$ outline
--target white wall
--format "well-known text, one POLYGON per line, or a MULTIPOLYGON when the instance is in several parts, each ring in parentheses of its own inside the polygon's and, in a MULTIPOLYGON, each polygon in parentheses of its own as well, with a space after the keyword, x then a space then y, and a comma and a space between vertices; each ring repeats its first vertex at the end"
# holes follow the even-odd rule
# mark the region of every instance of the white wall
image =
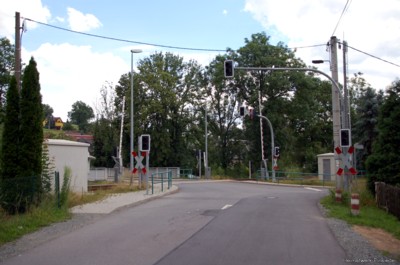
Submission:
POLYGON ((323 160, 325 159, 329 159, 330 161, 331 179, 331 181, 335 181, 336 179, 336 164, 335 157, 334 153, 327 153, 325 154, 321 154, 317 155, 318 161, 318 177, 321 181, 323 178, 323 173, 324 175, 323 168, 323 160))
POLYGON ((88 149, 90 145, 86 143, 83 143, 65 140, 53 139, 48 139, 47 141, 49 152, 49 157, 54 159, 55 171, 58 171, 60 175, 60 187, 62 184, 64 173, 65 165, 71 169, 71 191, 78 192, 88 192, 88 177, 90 168, 89 161, 90 156, 88 149))

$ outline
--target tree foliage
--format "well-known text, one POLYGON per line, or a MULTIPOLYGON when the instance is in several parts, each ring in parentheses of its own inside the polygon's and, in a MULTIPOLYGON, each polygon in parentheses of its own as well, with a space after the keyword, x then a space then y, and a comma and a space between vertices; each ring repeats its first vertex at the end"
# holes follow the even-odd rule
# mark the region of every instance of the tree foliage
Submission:
POLYGON ((9 88, 7 92, 7 102, 5 112, 4 128, 3 132, 2 141, 1 164, 0 200, 2 208, 11 213, 18 211, 19 206, 18 204, 23 198, 23 196, 21 188, 25 180, 20 178, 19 170, 20 168, 19 160, 20 154, 20 144, 19 117, 20 113, 19 96, 17 88, 17 82, 14 76, 12 77, 9 88))
POLYGON ((43 131, 43 113, 40 89, 39 74, 35 60, 32 57, 24 72, 20 100, 20 145, 21 151, 19 160, 20 168, 19 177, 28 179, 31 178, 31 184, 29 192, 26 191, 28 201, 32 202, 37 199, 39 199, 42 192, 41 185, 42 159, 43 131))
MULTIPOLYGON (((332 84, 319 78, 316 73, 289 71, 245 71, 237 69, 234 79, 225 79, 223 72, 223 61, 232 58, 240 67, 278 67, 303 68, 307 65, 296 57, 294 52, 282 43, 272 45, 268 36, 262 32, 245 39, 243 47, 235 51, 228 49, 227 53, 216 56, 206 67, 202 67, 194 61, 184 61, 182 57, 171 53, 157 52, 139 61, 137 66, 138 72, 133 74, 134 106, 134 146, 137 151, 137 137, 144 133, 152 135, 151 166, 177 166, 195 169, 198 162, 196 158, 199 150, 205 152, 205 122, 207 117, 208 133, 207 137, 209 165, 223 174, 242 174, 250 160, 257 169, 261 164, 262 148, 265 158, 271 158, 271 134, 268 124, 257 119, 238 119, 238 107, 244 105, 254 108, 271 121, 275 135, 275 145, 281 147, 279 166, 282 171, 300 170, 310 172, 317 172, 317 154, 331 152, 333 148, 332 111, 332 84)), ((106 165, 116 150, 119 138, 121 117, 125 112, 125 119, 123 131, 123 160, 126 167, 130 158, 130 116, 131 77, 129 73, 121 76, 119 83, 115 86, 114 109, 113 119, 103 117, 96 122, 95 144, 98 148, 99 164, 106 165), (122 111, 122 103, 125 96, 125 109, 122 111)), ((374 121, 381 100, 381 94, 374 94, 360 72, 349 81, 352 121, 355 129, 354 139, 370 147, 376 136, 376 127, 370 126, 367 130, 361 129, 374 121)), ((363 161, 371 154, 370 148, 366 147, 363 161)))
POLYGON ((378 120, 378 136, 372 147, 372 154, 367 159, 366 165, 367 167, 369 178, 369 189, 374 193, 374 182, 378 181, 382 181, 388 184, 396 185, 400 184, 400 149, 398 148, 400 145, 400 123, 398 122, 400 119, 400 81, 397 80, 387 89, 386 94, 387 94, 380 109, 378 120))
POLYGON ((9 86, 15 65, 14 52, 15 48, 14 47, 7 38, 3 37, 4 38, 0 38, 0 114, 2 119, 4 112, 4 107, 6 98, 6 94, 9 86))
POLYGON ((79 130, 83 132, 87 132, 89 128, 89 121, 94 118, 94 114, 93 110, 90 106, 85 103, 81 101, 77 101, 72 105, 72 109, 69 113, 68 111, 68 116, 72 123, 73 123, 79 126, 79 130))

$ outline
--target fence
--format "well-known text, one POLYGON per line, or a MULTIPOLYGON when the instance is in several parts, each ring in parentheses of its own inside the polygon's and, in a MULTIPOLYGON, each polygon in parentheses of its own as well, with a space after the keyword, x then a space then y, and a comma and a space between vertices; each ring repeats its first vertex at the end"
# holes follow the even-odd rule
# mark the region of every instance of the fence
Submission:
POLYGON ((379 208, 383 208, 384 209, 395 216, 399 219, 400 219, 400 188, 394 186, 388 185, 382 182, 376 182, 375 184, 376 202, 379 208))
MULTIPOLYGON (((330 180, 332 181, 327 180, 322 176, 317 173, 292 172, 275 171, 275 175, 276 183, 278 184, 282 183, 289 184, 310 185, 331 186, 335 186, 335 180, 330 180)), ((272 182, 272 172, 270 171, 266 174, 259 169, 255 174, 255 178, 258 182, 258 180, 263 180, 262 175, 269 176, 264 179, 272 182)), ((333 179, 331 175, 330 179, 333 179)))
POLYGON ((110 168, 101 167, 97 168, 91 168, 90 171, 88 178, 89 181, 106 181, 109 179, 110 179, 114 180, 115 170, 114 168, 110 168))
POLYGON ((162 172, 152 173, 151 175, 151 179, 149 180, 151 183, 151 194, 154 194, 154 191, 155 185, 160 184, 161 184, 161 192, 165 191, 164 190, 164 182, 167 182, 167 189, 170 189, 172 186, 172 171, 165 171, 167 172, 162 172))

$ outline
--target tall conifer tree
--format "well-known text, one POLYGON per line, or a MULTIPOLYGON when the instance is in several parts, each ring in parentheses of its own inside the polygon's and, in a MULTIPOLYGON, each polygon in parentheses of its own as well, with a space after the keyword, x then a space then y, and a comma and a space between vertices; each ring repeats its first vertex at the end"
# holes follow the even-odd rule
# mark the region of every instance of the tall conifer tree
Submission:
POLYGON ((14 213, 18 210, 19 206, 18 204, 21 200, 22 193, 21 188, 22 180, 18 178, 19 174, 19 98, 19 94, 17 88, 17 82, 14 76, 12 77, 9 88, 7 92, 6 100, 7 104, 6 103, 4 126, 1 157, 1 172, 0 199, 1 205, 8 213, 14 213))
POLYGON ((42 192, 41 185, 42 159, 43 129, 43 109, 41 99, 39 78, 39 74, 35 60, 32 57, 29 64, 24 71, 21 93, 20 108, 20 132, 21 136, 20 145, 21 150, 20 159, 20 177, 26 179, 26 189, 25 191, 27 203, 32 203, 35 199, 39 199, 42 192))

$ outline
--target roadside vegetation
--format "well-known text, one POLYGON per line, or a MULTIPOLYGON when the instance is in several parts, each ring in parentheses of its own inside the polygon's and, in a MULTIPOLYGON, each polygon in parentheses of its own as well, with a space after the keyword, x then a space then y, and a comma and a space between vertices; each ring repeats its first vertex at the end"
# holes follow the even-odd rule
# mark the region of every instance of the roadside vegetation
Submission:
MULTIPOLYGON (((25 235, 36 231, 53 223, 66 221, 72 217, 69 209, 75 206, 102 200, 111 194, 120 193, 139 191, 139 187, 136 185, 129 185, 129 183, 119 183, 106 190, 100 189, 92 192, 81 194, 73 193, 68 190, 68 195, 65 194, 60 196, 66 198, 66 202, 59 207, 57 207, 57 197, 54 195, 49 195, 37 206, 32 206, 26 213, 20 214, 9 214, 0 208, 0 246, 4 244, 15 240, 25 235)), ((101 183, 95 182, 89 184, 103 184, 101 183)))
POLYGON ((400 220, 394 216, 381 209, 376 206, 375 199, 371 192, 367 188, 367 180, 360 180, 357 187, 354 191, 360 194, 360 210, 359 215, 351 215, 350 193, 345 191, 342 195, 342 203, 335 202, 335 191, 330 189, 330 194, 322 199, 321 203, 328 211, 328 215, 331 217, 343 220, 352 225, 358 225, 376 228, 381 228, 394 236, 398 239, 400 239, 400 220))

